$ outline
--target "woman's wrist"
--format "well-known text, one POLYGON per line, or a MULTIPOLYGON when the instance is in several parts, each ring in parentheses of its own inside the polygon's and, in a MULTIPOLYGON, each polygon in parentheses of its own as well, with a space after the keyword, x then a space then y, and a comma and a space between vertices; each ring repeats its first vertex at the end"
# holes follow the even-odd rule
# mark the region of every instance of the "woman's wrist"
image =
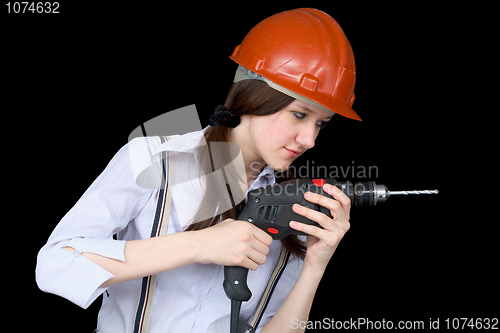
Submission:
POLYGON ((312 282, 316 281, 319 283, 321 280, 325 272, 326 267, 322 268, 319 268, 315 266, 310 263, 307 257, 304 260, 304 262, 301 273, 302 275, 302 272, 308 276, 308 278, 310 278, 312 282))
POLYGON ((204 244, 206 240, 207 235, 207 229, 201 229, 203 230, 190 231, 183 232, 189 234, 189 236, 192 240, 193 247, 193 251, 195 255, 194 259, 195 263, 206 264, 210 263, 210 260, 207 258, 204 244))

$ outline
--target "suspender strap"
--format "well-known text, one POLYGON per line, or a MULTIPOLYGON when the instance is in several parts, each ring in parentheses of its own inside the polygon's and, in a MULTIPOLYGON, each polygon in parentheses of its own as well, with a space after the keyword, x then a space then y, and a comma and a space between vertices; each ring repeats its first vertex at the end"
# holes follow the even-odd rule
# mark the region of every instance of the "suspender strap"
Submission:
POLYGON ((288 262, 290 255, 290 253, 283 245, 278 262, 271 276, 267 286, 261 299, 255 315, 251 323, 251 327, 257 328, 268 305, 271 297, 282 274, 285 269, 288 262))
MULTIPOLYGON (((156 237, 161 235, 165 235, 167 231, 169 215, 171 203, 172 191, 170 186, 173 170, 169 153, 164 151, 161 156, 161 183, 158 190, 156 208, 151 230, 150 237, 156 237)), ((148 330, 149 321, 151 313, 157 280, 157 275, 143 277, 139 300, 135 317, 133 333, 146 333, 148 330)), ((165 137, 159 136, 161 143, 168 141, 169 137, 165 137)))

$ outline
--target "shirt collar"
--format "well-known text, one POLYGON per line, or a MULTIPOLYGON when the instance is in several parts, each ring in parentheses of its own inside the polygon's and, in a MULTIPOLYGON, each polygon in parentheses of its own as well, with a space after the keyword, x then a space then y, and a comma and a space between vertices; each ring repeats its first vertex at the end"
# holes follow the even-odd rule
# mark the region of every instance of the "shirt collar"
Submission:
POLYGON ((266 165, 262 172, 261 172, 257 178, 258 179, 262 178, 263 177, 267 179, 268 183, 272 185, 273 184, 275 183, 274 169, 273 169, 268 165, 266 165))
POLYGON ((275 183, 275 178, 274 171, 270 166, 266 165, 265 167, 258 176, 255 180, 250 186, 247 191, 247 195, 249 193, 248 192, 260 187, 263 187, 267 185, 274 185, 275 183))

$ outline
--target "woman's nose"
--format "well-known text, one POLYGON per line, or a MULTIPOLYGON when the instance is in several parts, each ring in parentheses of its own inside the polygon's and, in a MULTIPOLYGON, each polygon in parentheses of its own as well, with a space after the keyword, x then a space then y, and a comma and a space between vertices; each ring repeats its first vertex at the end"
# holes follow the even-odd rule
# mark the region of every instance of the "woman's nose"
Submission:
POLYGON ((318 128, 314 123, 314 126, 304 126, 297 135, 296 138, 297 143, 298 143, 303 147, 307 149, 310 149, 314 147, 316 138, 317 138, 318 132, 318 128))

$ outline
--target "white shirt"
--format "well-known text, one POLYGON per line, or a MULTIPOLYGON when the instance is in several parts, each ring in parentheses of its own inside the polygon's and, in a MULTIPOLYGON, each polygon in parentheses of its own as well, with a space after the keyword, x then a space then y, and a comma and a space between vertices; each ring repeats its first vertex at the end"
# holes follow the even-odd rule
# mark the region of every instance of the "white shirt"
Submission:
MULTIPOLYGON (((142 279, 133 280, 103 288, 98 287, 113 276, 110 272, 83 256, 82 252, 93 253, 113 259, 124 261, 124 249, 126 241, 149 238, 156 204, 157 188, 139 185, 139 174, 151 161, 151 153, 156 159, 161 151, 175 152, 174 166, 174 177, 196 162, 195 150, 198 146, 205 130, 174 137, 162 145, 157 137, 139 138, 128 143, 116 154, 103 172, 59 223, 38 255, 36 271, 36 281, 41 290, 59 295, 85 309, 106 290, 98 318, 98 329, 103 333, 132 333, 142 279), (75 248, 75 253, 63 250, 66 245, 75 248), (112 239, 117 232, 120 240, 112 239)), ((223 266, 211 264, 190 264, 159 274, 148 333, 171 332, 229 332, 230 320, 230 302, 223 290, 223 266)), ((182 232, 201 201, 204 192, 195 186, 201 182, 193 180, 174 185, 167 234, 182 232)), ((253 294, 252 298, 242 305, 240 319, 250 322, 279 257, 282 245, 280 241, 273 241, 266 263, 248 274, 248 285, 253 294)), ((289 261, 278 283, 256 331, 260 332, 262 328, 278 309, 292 288, 301 270, 303 262, 291 255, 289 261)), ((275 182, 274 170, 267 165, 246 192, 275 182)))

